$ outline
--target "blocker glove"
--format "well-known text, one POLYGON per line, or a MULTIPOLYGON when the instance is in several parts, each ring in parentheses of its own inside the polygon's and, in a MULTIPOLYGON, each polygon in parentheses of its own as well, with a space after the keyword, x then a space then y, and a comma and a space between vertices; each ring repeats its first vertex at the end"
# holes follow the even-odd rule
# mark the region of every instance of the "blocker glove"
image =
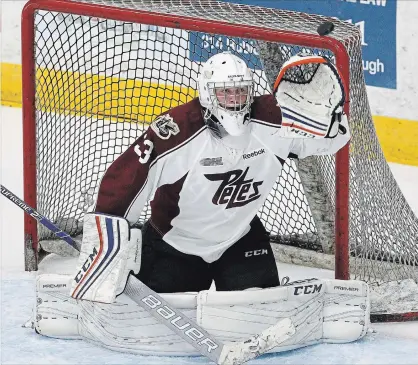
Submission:
POLYGON ((140 229, 131 229, 127 220, 121 217, 97 213, 88 213, 84 215, 83 238, 77 266, 72 283, 71 295, 73 298, 107 303, 113 303, 118 295, 122 293, 126 284, 130 272, 137 274, 140 268, 142 245, 142 235, 140 229))

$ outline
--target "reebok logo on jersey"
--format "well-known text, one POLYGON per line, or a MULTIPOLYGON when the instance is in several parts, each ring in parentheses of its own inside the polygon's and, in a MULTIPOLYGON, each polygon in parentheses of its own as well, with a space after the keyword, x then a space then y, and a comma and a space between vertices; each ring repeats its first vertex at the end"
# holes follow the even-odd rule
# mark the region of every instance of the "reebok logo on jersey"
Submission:
POLYGON ((249 159, 257 156, 261 154, 264 154, 265 152, 264 148, 261 148, 259 149, 247 154, 243 154, 243 159, 246 160, 244 159, 249 159))
POLYGON ((259 187, 264 181, 253 181, 253 179, 245 179, 249 169, 248 166, 245 171, 239 169, 224 173, 212 174, 205 174, 204 176, 211 181, 221 181, 221 183, 214 195, 212 199, 213 204, 218 205, 226 205, 225 209, 240 207, 245 205, 257 199, 262 195, 259 192, 259 187))

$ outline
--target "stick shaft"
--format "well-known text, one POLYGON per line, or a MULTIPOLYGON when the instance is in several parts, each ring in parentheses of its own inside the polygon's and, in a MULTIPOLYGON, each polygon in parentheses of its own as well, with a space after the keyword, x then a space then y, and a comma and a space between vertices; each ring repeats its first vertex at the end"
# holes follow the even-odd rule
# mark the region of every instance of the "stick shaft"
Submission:
POLYGON ((216 340, 204 329, 195 322, 189 318, 179 310, 173 307, 157 294, 140 281, 130 275, 130 277, 124 291, 131 299, 150 313, 161 323, 165 325, 191 345, 203 355, 217 363, 224 346, 220 341, 216 340))
POLYGON ((28 214, 55 234, 59 238, 65 241, 74 248, 78 251, 77 245, 74 239, 55 225, 48 219, 33 208, 27 205, 24 201, 19 198, 9 190, 2 185, 1 185, 1 193, 7 198, 18 206, 28 214))

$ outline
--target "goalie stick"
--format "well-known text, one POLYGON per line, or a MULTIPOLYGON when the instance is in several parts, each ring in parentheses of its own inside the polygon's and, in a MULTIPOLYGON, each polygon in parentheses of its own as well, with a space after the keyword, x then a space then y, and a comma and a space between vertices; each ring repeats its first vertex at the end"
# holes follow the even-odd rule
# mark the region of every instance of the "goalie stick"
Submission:
MULTIPOLYGON (((291 320, 287 318, 282 320, 258 334, 251 337, 245 341, 225 344, 215 339, 204 329, 177 309, 168 304, 162 297, 140 281, 131 276, 128 280, 124 291, 129 297, 148 312, 160 322, 165 325, 191 345, 203 355, 220 365, 237 365, 248 361, 268 351, 277 346, 292 336, 296 330, 291 320)), ((71 237, 56 226, 47 218, 28 205, 14 194, 2 185, 0 185, 2 194, 47 228, 74 248, 78 250, 77 244, 71 237)))

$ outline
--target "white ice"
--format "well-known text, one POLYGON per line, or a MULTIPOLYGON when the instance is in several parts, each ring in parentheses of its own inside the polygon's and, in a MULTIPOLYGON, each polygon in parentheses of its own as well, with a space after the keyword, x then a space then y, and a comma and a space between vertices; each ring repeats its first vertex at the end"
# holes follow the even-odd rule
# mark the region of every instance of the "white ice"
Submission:
MULTIPOLYGON (((183 357, 175 358, 131 355, 106 350, 83 341, 50 339, 36 334, 33 330, 20 327, 30 318, 34 299, 34 273, 24 272, 23 247, 23 212, 3 197, 0 199, 1 215, 1 238, 0 242, 1 254, 1 321, 0 364, 175 364, 188 364, 209 363, 203 357, 183 357)), ((280 354, 264 356, 250 363, 257 364, 418 364, 418 323, 406 323, 373 325, 374 332, 367 335, 363 340, 349 344, 322 344, 280 354)), ((0 111, 1 119, 1 183, 20 197, 23 197, 22 154, 22 138, 21 109, 2 107, 0 111)), ((418 168, 394 164, 389 164, 403 192, 415 213, 418 215, 418 196, 416 189, 418 178, 418 168)), ((284 264, 279 264, 280 275, 289 275, 292 280, 310 277, 332 277, 334 272, 284 264)))

